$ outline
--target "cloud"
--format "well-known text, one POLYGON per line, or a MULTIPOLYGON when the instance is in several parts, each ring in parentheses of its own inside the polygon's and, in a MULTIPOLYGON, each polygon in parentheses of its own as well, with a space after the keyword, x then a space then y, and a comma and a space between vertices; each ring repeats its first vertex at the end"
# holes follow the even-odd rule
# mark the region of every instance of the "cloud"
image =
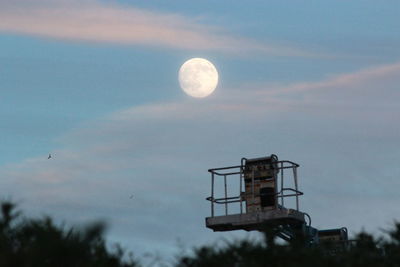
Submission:
POLYGON ((46 155, 17 164, 2 166, 0 188, 22 202, 23 207, 33 213, 47 212, 63 219, 80 221, 96 218, 108 218, 112 226, 110 235, 140 254, 144 248, 156 248, 170 253, 178 236, 189 246, 209 242, 223 236, 238 236, 244 233, 218 234, 205 229, 204 218, 209 215, 209 205, 204 199, 211 193, 207 168, 238 164, 241 157, 254 157, 275 153, 282 158, 300 163, 300 189, 305 192, 300 204, 301 209, 311 214, 315 226, 323 228, 346 226, 353 232, 364 228, 375 230, 391 221, 400 199, 396 191, 400 171, 397 161, 400 155, 398 149, 400 127, 396 120, 400 114, 399 105, 376 109, 376 103, 380 105, 400 99, 393 91, 398 89, 398 63, 339 76, 322 81, 290 85, 283 93, 260 97, 268 88, 253 90, 232 90, 217 88, 225 93, 215 94, 204 100, 187 99, 166 103, 155 103, 117 111, 59 138, 60 148, 52 152, 53 158, 47 161, 46 155), (343 108, 343 92, 346 92, 347 102, 355 105, 343 108), (379 218, 373 214, 370 210, 379 210, 379 218))
POLYGON ((313 90, 319 90, 333 88, 344 88, 353 87, 358 85, 367 83, 370 79, 371 81, 383 79, 387 77, 391 77, 399 75, 400 71, 400 63, 396 62, 397 63, 390 64, 364 69, 351 73, 340 74, 326 79, 322 81, 303 82, 299 82, 295 83, 295 84, 277 87, 267 91, 268 94, 276 94, 302 92, 307 92, 313 90))
MULTIPOLYGON (((273 83, 243 84, 231 90, 233 91, 226 95, 232 95, 225 98, 226 102, 222 103, 220 109, 228 106, 232 109, 245 110, 252 110, 256 113, 272 105, 274 110, 285 111, 283 112, 299 110, 311 113, 318 109, 318 115, 333 116, 347 113, 351 119, 366 120, 371 117, 380 117, 385 120, 384 114, 398 111, 398 99, 400 99, 400 92, 397 85, 400 81, 400 63, 396 62, 389 64, 376 66, 363 69, 349 73, 331 75, 322 80, 281 84, 273 83), (238 98, 242 99, 239 101, 233 101, 238 98), (247 94, 242 94, 245 90, 247 94)), ((386 119, 390 120, 391 116, 386 119)))
POLYGON ((109 43, 163 47, 169 47, 178 49, 199 50, 213 50, 223 52, 256 52, 274 55, 293 56, 311 56, 311 53, 288 47, 263 44, 253 40, 231 36, 222 29, 202 24, 198 20, 180 15, 151 11, 134 7, 114 4, 108 4, 98 1, 91 0, 71 1, 32 1, 28 0, 16 1, 1 0, 0 5, 0 32, 6 32, 31 35, 64 40, 109 43))

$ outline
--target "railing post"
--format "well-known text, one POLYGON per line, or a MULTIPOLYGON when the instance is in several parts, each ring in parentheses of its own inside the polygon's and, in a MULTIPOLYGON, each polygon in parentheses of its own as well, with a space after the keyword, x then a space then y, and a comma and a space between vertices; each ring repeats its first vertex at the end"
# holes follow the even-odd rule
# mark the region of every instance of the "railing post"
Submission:
POLYGON ((214 172, 212 172, 211 175, 211 217, 214 217, 214 172))
POLYGON ((284 171, 283 166, 283 162, 281 162, 281 191, 280 189, 281 193, 281 204, 284 208, 284 194, 283 190, 284 186, 284 177, 283 173, 284 171))
POLYGON ((240 176, 239 174, 240 184, 239 189, 240 189, 239 193, 240 205, 240 214, 242 214, 243 213, 242 208, 243 210, 242 205, 242 166, 240 169, 240 176))
POLYGON ((253 207, 255 202, 254 189, 254 170, 252 170, 252 205, 253 207))
POLYGON ((228 215, 228 210, 227 195, 227 186, 226 175, 224 175, 224 183, 225 199, 225 215, 228 215))
POLYGON ((296 165, 293 169, 294 179, 295 184, 296 196, 296 208, 298 212, 299 209, 299 204, 298 195, 299 197, 298 193, 298 189, 297 176, 297 168, 296 165))

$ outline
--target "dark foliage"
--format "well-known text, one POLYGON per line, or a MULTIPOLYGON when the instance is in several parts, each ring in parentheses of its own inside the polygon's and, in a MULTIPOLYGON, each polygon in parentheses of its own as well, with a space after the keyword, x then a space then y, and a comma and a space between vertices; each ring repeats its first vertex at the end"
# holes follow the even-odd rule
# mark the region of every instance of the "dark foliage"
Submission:
POLYGON ((326 244, 325 246, 305 247, 302 243, 303 239, 288 245, 280 245, 276 243, 270 233, 266 235, 265 242, 260 242, 240 241, 230 242, 223 246, 205 246, 195 249, 192 256, 184 256, 178 259, 177 267, 251 267, 266 266, 287 267, 316 266, 331 267, 338 266, 342 267, 389 266, 400 266, 400 223, 396 223, 394 229, 388 232, 388 238, 375 239, 372 235, 365 233, 361 233, 356 236, 354 241, 345 246, 336 246, 339 244, 326 244))
POLYGON ((128 262, 123 260, 124 254, 123 250, 117 246, 114 252, 109 252, 106 248, 104 238, 103 240, 104 225, 100 223, 94 224, 84 229, 78 230, 73 228, 65 229, 54 224, 51 218, 47 217, 39 219, 23 219, 18 212, 15 211, 15 206, 11 203, 6 202, 1 205, 0 231, 0 266, 20 267, 51 267, 106 267, 131 267, 138 266, 132 259, 128 262))
MULTIPOLYGON (((299 238, 290 244, 284 245, 276 243, 275 234, 267 231, 263 242, 259 242, 247 240, 231 241, 222 246, 205 246, 195 249, 190 256, 186 255, 180 256, 174 266, 179 267, 254 267, 263 266, 286 267, 316 266, 331 267, 363 267, 368 266, 381 267, 400 267, 400 223, 396 223, 394 229, 386 232, 387 236, 376 239, 370 234, 363 232, 357 235, 353 241, 344 246, 336 244, 326 244, 322 246, 304 247, 304 239, 299 238)), ((107 250, 103 236, 104 225, 100 223, 93 224, 83 229, 68 228, 55 225, 49 216, 39 219, 25 219, 17 212, 13 204, 8 202, 1 205, 0 224, 0 267, 95 267, 135 267, 139 264, 132 260, 125 260, 124 252, 118 245, 112 253, 107 250)), ((163 264, 159 261, 158 266, 163 264)))

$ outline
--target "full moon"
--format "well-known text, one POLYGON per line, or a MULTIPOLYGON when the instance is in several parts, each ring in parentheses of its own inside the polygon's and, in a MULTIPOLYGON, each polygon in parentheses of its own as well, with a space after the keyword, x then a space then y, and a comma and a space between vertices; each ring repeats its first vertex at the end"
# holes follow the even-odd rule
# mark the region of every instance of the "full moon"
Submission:
POLYGON ((215 89, 218 83, 218 73, 214 65, 209 61, 205 59, 201 58, 193 58, 186 61, 181 67, 179 71, 179 82, 182 89, 185 93, 193 97, 200 98, 206 97, 212 93, 215 89))

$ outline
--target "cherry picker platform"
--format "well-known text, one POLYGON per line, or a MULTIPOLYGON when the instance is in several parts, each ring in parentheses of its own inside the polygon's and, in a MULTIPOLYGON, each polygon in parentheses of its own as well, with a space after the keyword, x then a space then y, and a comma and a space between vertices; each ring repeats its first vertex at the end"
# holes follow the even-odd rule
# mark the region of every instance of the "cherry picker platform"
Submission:
POLYGON ((230 231, 234 230, 259 231, 271 230, 279 237, 289 242, 293 240, 300 234, 310 247, 325 240, 334 240, 340 242, 347 242, 347 228, 342 228, 319 231, 311 226, 311 217, 306 213, 299 210, 299 197, 303 194, 298 187, 297 163, 286 160, 279 160, 277 156, 273 154, 266 157, 248 159, 243 157, 240 165, 209 169, 211 176, 211 195, 205 199, 211 202, 211 216, 206 218, 206 226, 214 231, 230 231))

